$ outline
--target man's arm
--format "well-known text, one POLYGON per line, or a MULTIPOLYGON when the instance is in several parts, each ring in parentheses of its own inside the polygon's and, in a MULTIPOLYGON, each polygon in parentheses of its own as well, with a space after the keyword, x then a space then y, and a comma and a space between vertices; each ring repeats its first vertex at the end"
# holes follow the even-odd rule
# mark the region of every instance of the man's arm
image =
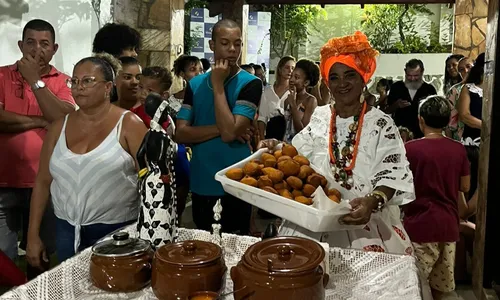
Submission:
POLYGON ((182 107, 177 116, 176 127, 176 131, 174 139, 177 143, 186 144, 195 144, 204 142, 210 140, 219 136, 220 135, 216 125, 204 126, 197 126, 195 127, 191 126, 194 117, 192 109, 193 105, 193 93, 189 83, 186 88, 185 95, 182 107))
MULTIPOLYGON (((63 118, 67 114, 75 110, 75 106, 70 102, 64 99, 72 99, 69 91, 61 91, 57 96, 52 93, 48 87, 47 87, 33 91, 38 103, 41 110, 45 119, 50 122, 63 118), (67 98, 63 98, 64 94, 67 98)), ((60 89, 69 89, 68 87, 63 87, 60 89)))
POLYGON ((256 110, 262 95, 262 86, 258 79, 256 79, 247 84, 240 92, 233 111, 230 110, 224 89, 223 83, 214 84, 214 99, 216 119, 216 124, 219 130, 222 140, 227 143, 237 140, 242 135, 243 135, 252 124, 256 110))
POLYGON ((0 109, 0 133, 18 133, 37 128, 43 128, 50 124, 43 117, 35 116, 27 116, 14 113, 10 112, 0 109))

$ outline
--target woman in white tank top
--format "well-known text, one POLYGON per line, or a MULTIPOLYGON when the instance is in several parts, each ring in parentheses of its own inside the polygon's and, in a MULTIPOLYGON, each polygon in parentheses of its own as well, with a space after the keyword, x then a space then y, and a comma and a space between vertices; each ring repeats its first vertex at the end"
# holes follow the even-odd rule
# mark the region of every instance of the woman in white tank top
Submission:
POLYGON ((51 124, 44 142, 41 154, 40 165, 32 196, 28 236, 27 257, 30 265, 37 267, 45 255, 44 247, 39 237, 40 222, 47 203, 51 199, 57 219, 56 246, 59 261, 63 261, 83 249, 90 246, 102 237, 119 228, 136 220, 138 215, 139 201, 136 185, 137 177, 137 164, 135 156, 147 130, 141 120, 132 113, 111 104, 109 99, 111 95, 115 76, 119 68, 119 63, 107 54, 94 57, 85 58, 76 64, 72 78, 67 82, 80 109, 51 124))

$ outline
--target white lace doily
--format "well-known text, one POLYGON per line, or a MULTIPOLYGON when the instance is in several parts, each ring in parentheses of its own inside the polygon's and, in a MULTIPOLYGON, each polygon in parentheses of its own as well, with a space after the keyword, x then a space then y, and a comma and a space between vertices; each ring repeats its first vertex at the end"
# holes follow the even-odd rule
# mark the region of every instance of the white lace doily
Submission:
MULTIPOLYGON (((359 300, 412 300, 421 299, 418 276, 414 258, 410 256, 393 255, 384 253, 368 252, 335 248, 330 248, 329 256, 330 279, 326 292, 326 300, 346 299, 359 300)), ((157 299, 153 293, 151 287, 132 293, 109 293, 96 288, 92 285, 89 275, 89 268, 91 252, 89 248, 26 284, 4 294, 0 299, 59 299, 63 300, 118 299, 130 299, 149 300, 157 299)), ((225 252, 225 260, 228 270, 238 262, 243 254, 249 246, 260 240, 253 237, 224 234, 222 241, 225 252)), ((179 231, 179 240, 187 240, 191 239, 211 241, 212 237, 207 231, 181 229, 179 231)), ((232 291, 233 285, 228 272, 226 282, 226 292, 232 291)), ((124 229, 132 236, 136 236, 135 224, 124 229)), ((227 296, 226 300, 233 300, 233 296, 227 296)))

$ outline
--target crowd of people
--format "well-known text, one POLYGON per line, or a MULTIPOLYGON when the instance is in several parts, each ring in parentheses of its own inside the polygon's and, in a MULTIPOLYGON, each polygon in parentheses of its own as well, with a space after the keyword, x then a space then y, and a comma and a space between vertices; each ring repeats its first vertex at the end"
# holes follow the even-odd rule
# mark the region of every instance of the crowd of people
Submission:
POLYGON ((368 92, 367 85, 375 72, 377 52, 361 32, 345 37, 330 39, 320 50, 321 62, 285 56, 277 64, 274 84, 268 84, 265 65, 253 64, 239 66, 242 44, 241 30, 236 22, 224 18, 214 26, 210 44, 215 64, 187 55, 180 55, 171 71, 163 66, 142 66, 136 57, 141 47, 141 34, 126 25, 107 24, 94 36, 93 55, 76 62, 71 78, 57 70, 50 62, 58 47, 53 26, 42 20, 32 20, 26 24, 19 42, 22 58, 11 65, 0 68, 0 202, 0 250, 13 260, 18 254, 18 232, 29 263, 28 279, 49 268, 49 254, 56 252, 59 261, 66 260, 111 232, 136 221, 139 207, 137 188, 138 163, 135 155, 152 121, 144 106, 147 96, 153 93, 168 102, 169 118, 161 126, 179 145, 175 166, 177 179, 178 215, 182 216, 189 193, 192 204, 193 219, 198 229, 211 230, 213 221, 212 208, 218 199, 222 199, 222 231, 245 235, 254 234, 252 206, 226 193, 214 178, 215 173, 247 157, 257 148, 274 147, 281 142, 291 143, 319 169, 326 178, 351 191, 357 198, 351 201, 352 211, 340 220, 345 225, 366 225, 361 229, 314 233, 284 220, 279 234, 304 236, 340 247, 412 255, 416 255, 423 278, 428 280, 435 298, 454 289, 454 266, 456 242, 470 239, 475 229, 469 218, 474 215, 477 201, 477 168, 480 140, 484 54, 474 59, 452 54, 445 62, 444 97, 438 96, 435 88, 423 80, 424 64, 418 58, 406 62, 403 81, 383 79, 376 83, 377 97, 368 92), (175 76, 183 82, 182 89, 170 93, 175 76))

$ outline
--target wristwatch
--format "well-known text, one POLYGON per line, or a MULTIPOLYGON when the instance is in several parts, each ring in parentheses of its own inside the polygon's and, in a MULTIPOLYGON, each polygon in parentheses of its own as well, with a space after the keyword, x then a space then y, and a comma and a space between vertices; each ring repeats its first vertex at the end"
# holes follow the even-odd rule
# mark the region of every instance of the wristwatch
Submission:
POLYGON ((46 85, 45 84, 42 80, 37 80, 32 86, 32 90, 34 91, 45 88, 46 85))

